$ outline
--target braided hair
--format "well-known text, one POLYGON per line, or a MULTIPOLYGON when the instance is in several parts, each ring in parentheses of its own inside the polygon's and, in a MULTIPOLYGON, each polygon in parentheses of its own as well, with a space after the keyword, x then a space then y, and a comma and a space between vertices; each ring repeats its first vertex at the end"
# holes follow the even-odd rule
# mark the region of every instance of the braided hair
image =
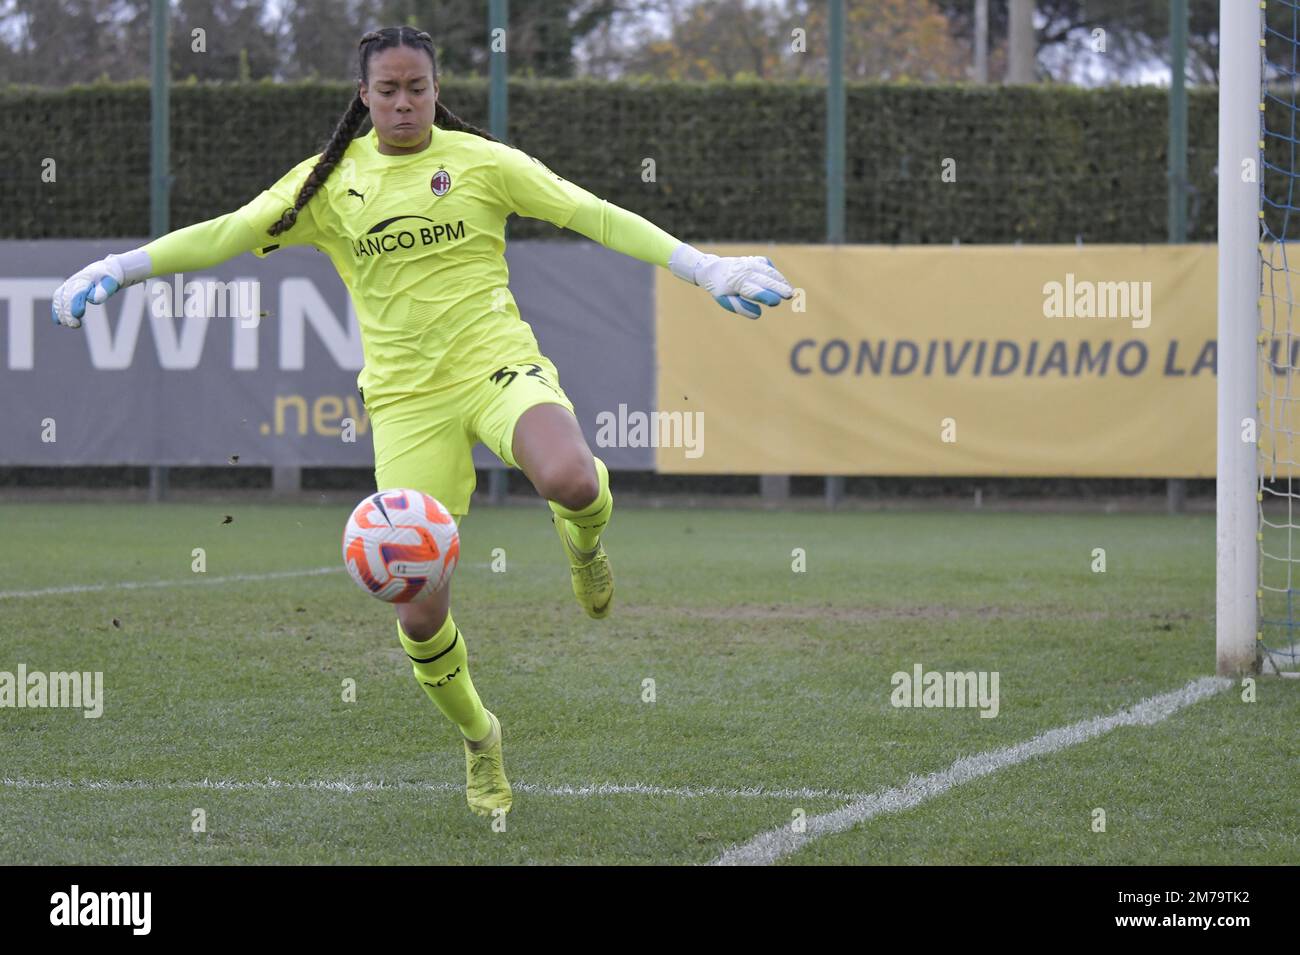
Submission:
MULTIPOLYGON (((293 227, 301 210, 319 190, 330 175, 361 127, 369 112, 358 91, 338 122, 319 159, 300 189, 293 205, 267 230, 270 235, 277 236, 293 227)), ((438 74, 437 59, 431 35, 408 26, 392 27, 366 33, 359 42, 359 80, 367 84, 369 59, 377 52, 401 45, 423 50, 431 60, 435 80, 438 74)), ((452 112, 438 99, 435 106, 434 124, 442 129, 473 134, 495 142, 499 141, 487 132, 468 123, 452 112)))

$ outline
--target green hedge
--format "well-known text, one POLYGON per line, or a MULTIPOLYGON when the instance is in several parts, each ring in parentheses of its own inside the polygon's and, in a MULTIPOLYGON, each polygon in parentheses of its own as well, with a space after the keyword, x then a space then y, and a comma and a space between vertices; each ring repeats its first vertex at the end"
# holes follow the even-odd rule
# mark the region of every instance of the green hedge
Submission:
MULTIPOLYGON (((849 84, 848 96, 846 239, 853 243, 1086 242, 1164 242, 1166 226, 1167 95, 1163 90, 849 84), (956 160, 957 182, 941 181, 943 159, 956 160)), ((511 143, 537 156, 565 177, 689 240, 819 242, 825 235, 824 87, 808 83, 660 84, 530 80, 510 83, 511 143), (655 160, 657 182, 642 182, 643 159, 655 160)), ((144 84, 114 84, 56 90, 10 88, 0 91, 6 133, 0 165, 0 235, 12 238, 145 236, 149 221, 149 91, 144 84), (43 160, 56 160, 56 182, 42 182, 43 160)), ((180 85, 171 96, 172 228, 217 216, 239 206, 323 144, 352 95, 343 83, 180 85)), ((1193 90, 1189 98, 1190 239, 1211 242, 1216 229, 1217 91, 1193 90)), ((465 120, 487 126, 487 85, 480 80, 445 81, 442 99, 465 120)), ((556 236, 551 225, 516 218, 511 236, 556 236)))

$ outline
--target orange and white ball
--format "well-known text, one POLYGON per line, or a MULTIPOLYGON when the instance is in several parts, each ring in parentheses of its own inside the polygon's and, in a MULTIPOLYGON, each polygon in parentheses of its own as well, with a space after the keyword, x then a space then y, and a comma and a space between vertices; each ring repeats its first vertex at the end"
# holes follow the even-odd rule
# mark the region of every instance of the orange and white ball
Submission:
POLYGON ((410 489, 390 489, 376 492, 362 500, 352 512, 344 532, 342 545, 344 562, 354 580, 369 593, 382 600, 395 603, 409 602, 437 592, 449 582, 459 558, 459 537, 455 522, 444 506, 429 495, 410 489))

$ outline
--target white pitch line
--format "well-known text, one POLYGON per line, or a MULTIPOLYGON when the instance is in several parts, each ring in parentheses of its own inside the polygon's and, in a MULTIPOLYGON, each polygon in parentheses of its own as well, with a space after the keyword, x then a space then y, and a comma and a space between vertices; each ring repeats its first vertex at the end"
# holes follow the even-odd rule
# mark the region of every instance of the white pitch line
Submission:
MULTIPOLYGON (((215 584, 262 581, 276 579, 296 578, 346 572, 341 564, 337 566, 320 567, 308 569, 208 577, 204 574, 195 574, 193 579, 142 581, 132 581, 83 585, 73 585, 23 591, 0 591, 0 600, 68 594, 101 592, 115 590, 130 590, 160 588, 201 584, 215 584)), ((461 562, 456 569, 468 568, 479 569, 490 568, 490 563, 469 564, 461 562)))
MULTIPOLYGON (((335 780, 287 781, 268 779, 260 781, 210 780, 159 782, 144 780, 49 780, 18 778, 0 778, 0 789, 55 791, 181 791, 195 790, 238 791, 303 790, 348 793, 382 791, 417 792, 463 792, 464 786, 458 783, 437 783, 387 782, 380 780, 335 780)), ((684 798, 719 796, 730 798, 810 799, 825 798, 838 800, 862 798, 862 794, 804 788, 795 789, 700 787, 665 787, 641 784, 598 784, 554 786, 524 782, 512 782, 513 790, 539 795, 584 797, 614 795, 674 796, 684 798)))
POLYGON ((106 583, 57 587, 23 591, 0 591, 0 599, 25 598, 65 594, 159 588, 200 584, 213 584, 243 582, 254 582, 263 580, 302 577, 341 572, 345 569, 341 565, 300 570, 208 577, 203 574, 195 574, 193 579, 106 583))
POLYGON ((796 832, 790 823, 760 834, 741 845, 731 847, 714 860, 713 865, 767 865, 802 848, 817 838, 845 831, 876 816, 909 809, 962 784, 1036 757, 1047 755, 1104 734, 1121 726, 1154 725, 1181 709, 1227 689, 1235 683, 1227 677, 1208 677, 1193 681, 1176 691, 1150 698, 1108 716, 1092 718, 1044 732, 1023 743, 956 760, 947 769, 922 777, 913 776, 905 785, 854 798, 850 804, 829 813, 806 818, 804 831, 796 832))

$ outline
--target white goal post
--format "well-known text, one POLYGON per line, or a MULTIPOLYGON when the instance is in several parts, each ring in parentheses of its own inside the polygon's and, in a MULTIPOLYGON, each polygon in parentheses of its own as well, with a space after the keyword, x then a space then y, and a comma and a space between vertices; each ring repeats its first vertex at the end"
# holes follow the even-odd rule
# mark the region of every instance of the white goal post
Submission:
POLYGON ((1261 156, 1261 48, 1263 5, 1256 0, 1220 0, 1220 61, 1218 194, 1217 466, 1216 477, 1216 632, 1217 672, 1228 676, 1257 670, 1259 526, 1257 496, 1258 391, 1260 192, 1263 175, 1261 156), (1252 440, 1246 440, 1246 419, 1254 421, 1252 440))

